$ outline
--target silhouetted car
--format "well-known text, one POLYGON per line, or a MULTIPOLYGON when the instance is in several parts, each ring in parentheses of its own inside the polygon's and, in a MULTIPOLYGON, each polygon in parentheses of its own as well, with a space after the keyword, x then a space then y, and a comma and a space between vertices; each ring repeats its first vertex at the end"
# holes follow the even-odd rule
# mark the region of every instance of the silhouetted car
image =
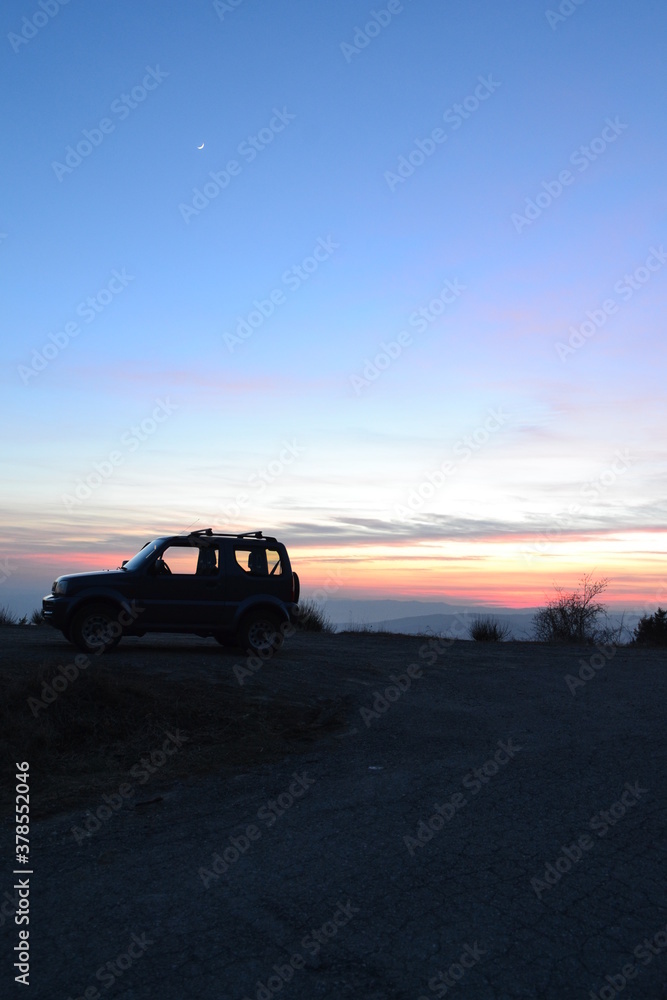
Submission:
POLYGON ((150 632, 186 633, 215 637, 222 645, 236 645, 255 654, 279 649, 290 624, 295 622, 298 613, 299 583, 297 574, 293 572, 285 546, 272 537, 256 532, 235 535, 216 533, 210 528, 183 535, 157 538, 145 544, 139 553, 116 570, 60 575, 53 584, 51 594, 43 598, 44 619, 85 652, 98 652, 116 645, 124 635, 140 636, 150 632))

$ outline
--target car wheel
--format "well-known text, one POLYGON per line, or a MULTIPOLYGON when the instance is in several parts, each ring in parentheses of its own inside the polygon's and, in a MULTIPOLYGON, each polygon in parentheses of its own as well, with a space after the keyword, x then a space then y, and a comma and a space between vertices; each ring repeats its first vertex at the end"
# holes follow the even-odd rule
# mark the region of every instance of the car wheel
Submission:
POLYGON ((279 651, 285 638, 280 627, 282 623, 277 615, 269 611, 256 611, 248 614, 242 621, 238 634, 238 644, 244 650, 248 650, 252 653, 259 654, 279 651))
POLYGON ((100 653, 117 645, 122 636, 122 628, 118 621, 117 613, 114 608, 107 604, 96 604, 87 606, 76 613, 68 629, 70 640, 81 649, 87 652, 100 653))

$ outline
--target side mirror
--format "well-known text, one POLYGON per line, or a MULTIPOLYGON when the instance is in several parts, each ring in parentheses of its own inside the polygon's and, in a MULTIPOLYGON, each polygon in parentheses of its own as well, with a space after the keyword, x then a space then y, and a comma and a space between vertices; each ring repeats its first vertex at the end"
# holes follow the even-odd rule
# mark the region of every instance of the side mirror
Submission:
POLYGON ((125 567, 126 563, 127 565, 128 560, 126 559, 127 560, 123 560, 121 564, 121 568, 125 567))

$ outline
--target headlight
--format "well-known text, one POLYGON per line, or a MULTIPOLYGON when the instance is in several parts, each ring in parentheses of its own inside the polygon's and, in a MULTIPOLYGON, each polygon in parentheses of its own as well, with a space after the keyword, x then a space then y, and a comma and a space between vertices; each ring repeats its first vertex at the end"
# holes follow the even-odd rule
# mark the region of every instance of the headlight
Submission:
POLYGON ((53 585, 52 590, 53 594, 65 594, 67 590, 67 580, 56 580, 53 585))

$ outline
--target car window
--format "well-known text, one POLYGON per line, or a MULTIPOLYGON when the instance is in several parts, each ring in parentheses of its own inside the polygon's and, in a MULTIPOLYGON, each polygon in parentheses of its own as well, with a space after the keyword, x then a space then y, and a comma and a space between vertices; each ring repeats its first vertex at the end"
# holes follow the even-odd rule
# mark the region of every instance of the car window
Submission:
POLYGON ((280 555, 277 550, 268 549, 267 552, 268 571, 270 575, 277 576, 282 573, 282 565, 280 555))
POLYGON ((217 572, 217 557, 216 550, 212 548, 200 549, 200 546, 169 546, 163 553, 161 559, 166 563, 172 574, 185 575, 206 575, 217 572))
POLYGON ((282 566, 279 551, 260 547, 252 547, 236 546, 234 550, 236 565, 247 574, 255 576, 279 575, 282 571, 282 566))
POLYGON ((266 558, 266 554, 263 549, 237 546, 234 550, 235 561, 238 567, 246 573, 254 575, 267 575, 266 558))
POLYGON ((129 571, 133 571, 141 569, 146 562, 150 561, 158 547, 160 540, 158 539, 145 544, 143 548, 134 556, 129 560, 125 562, 125 569, 129 571))

